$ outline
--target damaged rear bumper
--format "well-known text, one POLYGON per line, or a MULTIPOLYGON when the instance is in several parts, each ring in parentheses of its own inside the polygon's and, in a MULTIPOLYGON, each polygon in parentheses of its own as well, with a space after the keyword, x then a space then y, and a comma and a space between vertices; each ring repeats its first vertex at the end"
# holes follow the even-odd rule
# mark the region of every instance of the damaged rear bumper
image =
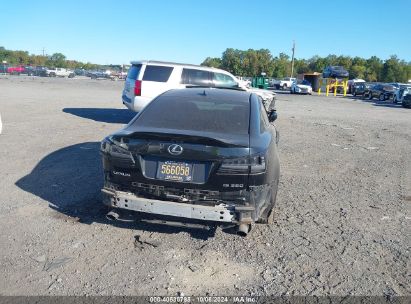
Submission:
POLYGON ((228 223, 247 224, 252 223, 255 212, 255 208, 251 206, 237 206, 233 204, 225 203, 211 206, 207 205, 199 205, 169 201, 156 200, 137 196, 132 193, 103 188, 102 190, 103 196, 103 203, 111 207, 135 211, 152 214, 179 217, 183 218, 228 223))

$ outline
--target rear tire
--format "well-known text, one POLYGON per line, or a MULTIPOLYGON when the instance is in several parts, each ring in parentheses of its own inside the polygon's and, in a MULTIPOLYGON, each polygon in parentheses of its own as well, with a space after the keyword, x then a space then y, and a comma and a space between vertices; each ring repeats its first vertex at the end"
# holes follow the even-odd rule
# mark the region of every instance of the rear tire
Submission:
POLYGON ((286 85, 288 84, 283 84, 282 89, 285 90, 286 90, 288 86, 286 85))
POLYGON ((384 94, 382 92, 379 96, 379 101, 385 101, 386 99, 384 94))

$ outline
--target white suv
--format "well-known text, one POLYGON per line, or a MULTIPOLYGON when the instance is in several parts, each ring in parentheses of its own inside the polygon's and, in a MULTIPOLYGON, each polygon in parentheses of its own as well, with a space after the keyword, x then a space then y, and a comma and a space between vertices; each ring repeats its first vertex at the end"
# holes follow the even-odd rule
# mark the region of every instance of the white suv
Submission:
POLYGON ((52 69, 47 69, 46 72, 47 76, 52 77, 64 77, 73 78, 75 75, 73 71, 63 68, 50 68, 52 69))
POLYGON ((189 86, 221 87, 236 88, 240 87, 248 91, 252 91, 261 97, 265 102, 270 103, 274 100, 275 93, 265 90, 243 87, 238 79, 227 71, 214 68, 194 65, 155 61, 131 61, 132 65, 128 73, 122 95, 123 104, 133 111, 138 112, 157 96, 171 89, 185 88, 189 86))

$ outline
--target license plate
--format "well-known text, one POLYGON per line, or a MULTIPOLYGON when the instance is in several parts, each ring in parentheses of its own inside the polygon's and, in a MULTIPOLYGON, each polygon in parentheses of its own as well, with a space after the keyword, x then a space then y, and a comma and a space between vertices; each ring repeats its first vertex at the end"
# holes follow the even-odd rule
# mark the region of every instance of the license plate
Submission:
POLYGON ((157 179, 159 179, 180 182, 188 182, 192 181, 192 173, 193 165, 188 163, 182 162, 167 161, 163 162, 159 162, 157 173, 157 179))

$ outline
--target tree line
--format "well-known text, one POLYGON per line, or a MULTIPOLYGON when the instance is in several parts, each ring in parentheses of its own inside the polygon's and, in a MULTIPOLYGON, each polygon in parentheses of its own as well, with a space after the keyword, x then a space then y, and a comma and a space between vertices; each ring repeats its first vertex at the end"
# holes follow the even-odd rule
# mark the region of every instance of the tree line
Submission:
MULTIPOLYGON (((308 59, 295 58, 294 63, 294 75, 313 72, 321 72, 327 65, 338 65, 342 66, 349 71, 350 78, 361 78, 367 81, 396 82, 407 82, 411 77, 411 63, 400 59, 394 55, 388 59, 384 60, 374 56, 367 59, 359 57, 329 55, 326 57, 315 56, 308 59)), ((226 70, 237 76, 257 76, 264 72, 268 77, 277 78, 289 77, 291 74, 291 59, 289 55, 282 53, 274 57, 268 49, 264 49, 254 50, 255 49, 242 50, 227 48, 220 58, 207 57, 201 65, 219 68, 226 70)), ((74 69, 81 68, 88 70, 99 69, 107 66, 73 60, 67 60, 66 56, 61 53, 56 53, 44 56, 40 55, 30 54, 26 51, 16 50, 8 50, 0 46, 0 62, 5 61, 11 65, 27 65, 36 66, 59 67, 74 69)), ((118 69, 119 66, 110 65, 110 68, 118 69)))
MULTIPOLYGON (((321 72, 326 66, 333 65, 343 66, 349 73, 351 78, 360 78, 369 81, 392 82, 407 82, 411 77, 411 63, 400 59, 393 54, 389 59, 383 60, 375 56, 373 56, 367 59, 359 57, 329 55, 326 57, 314 56, 308 59, 294 58, 294 71, 293 76, 299 74, 315 72, 321 72)), ((257 76, 264 72, 269 77, 276 78, 291 77, 291 57, 284 53, 274 57, 268 49, 263 49, 255 50, 253 49, 243 50, 228 48, 223 53, 221 58, 215 57, 207 57, 201 65, 219 68, 226 70, 237 76, 257 76)))
POLYGON ((74 69, 78 68, 82 68, 87 70, 91 70, 103 67, 100 65, 87 62, 87 63, 82 62, 74 60, 67 60, 66 56, 61 53, 55 53, 51 55, 40 55, 30 54, 26 51, 16 50, 8 50, 3 47, 0 47, 0 65, 4 61, 11 65, 38 66, 57 67, 74 69))

